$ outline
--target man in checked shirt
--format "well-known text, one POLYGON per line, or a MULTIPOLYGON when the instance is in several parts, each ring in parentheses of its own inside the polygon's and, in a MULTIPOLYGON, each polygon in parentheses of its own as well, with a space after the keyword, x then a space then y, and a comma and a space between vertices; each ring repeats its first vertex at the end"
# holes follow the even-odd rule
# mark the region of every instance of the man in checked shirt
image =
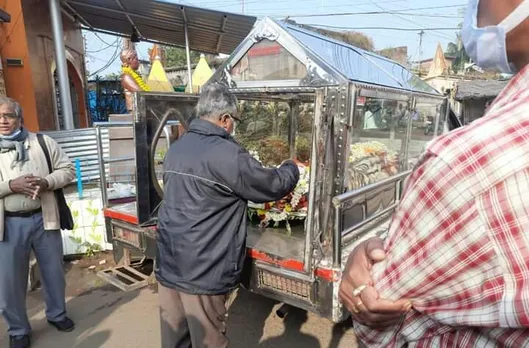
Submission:
POLYGON ((407 182, 401 203, 394 216, 387 240, 371 239, 358 246, 348 260, 340 290, 341 300, 351 312, 359 338, 370 347, 529 347, 529 18, 529 0, 470 0, 462 34, 467 53, 478 66, 516 75, 492 104, 484 117, 468 126, 442 136, 430 144, 407 182))

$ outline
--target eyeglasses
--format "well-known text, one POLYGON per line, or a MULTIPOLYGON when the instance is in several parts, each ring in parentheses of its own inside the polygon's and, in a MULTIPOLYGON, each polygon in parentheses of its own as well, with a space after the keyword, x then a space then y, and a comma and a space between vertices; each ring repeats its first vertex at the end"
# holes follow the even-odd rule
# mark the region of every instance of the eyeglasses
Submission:
POLYGON ((0 113, 0 119, 3 118, 7 119, 8 120, 13 120, 18 118, 18 116, 14 113, 0 113))
POLYGON ((238 124, 242 121, 240 119, 236 118, 229 114, 227 115, 231 118, 234 123, 234 124, 238 124))

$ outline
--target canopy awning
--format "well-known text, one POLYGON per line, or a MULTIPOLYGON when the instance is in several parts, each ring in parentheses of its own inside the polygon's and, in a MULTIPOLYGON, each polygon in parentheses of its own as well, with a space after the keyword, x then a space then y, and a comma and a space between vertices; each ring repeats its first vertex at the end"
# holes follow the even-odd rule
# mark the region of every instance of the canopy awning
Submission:
POLYGON ((116 35, 130 37, 135 31, 142 41, 177 46, 186 47, 184 28, 187 23, 189 39, 189 49, 200 52, 216 54, 220 53, 229 54, 241 43, 251 30, 256 20, 255 17, 216 11, 162 1, 148 0, 63 0, 61 4, 63 10, 75 18, 83 25, 84 29, 116 35))

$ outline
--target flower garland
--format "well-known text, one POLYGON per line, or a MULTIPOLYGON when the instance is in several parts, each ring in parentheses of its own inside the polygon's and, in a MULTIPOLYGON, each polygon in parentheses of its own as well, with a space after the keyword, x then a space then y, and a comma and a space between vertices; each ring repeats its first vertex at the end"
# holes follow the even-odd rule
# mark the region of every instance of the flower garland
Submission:
POLYGON ((299 167, 300 173, 300 178, 298 183, 293 192, 282 202, 276 202, 272 205, 270 210, 258 210, 258 216, 262 219, 260 223, 261 227, 268 227, 272 220, 276 225, 283 221, 286 223, 286 227, 289 233, 291 233, 291 229, 288 220, 303 220, 306 216, 308 203, 306 199, 302 200, 309 191, 309 170, 304 167, 299 167))
POLYGON ((389 150, 387 146, 382 143, 375 141, 363 142, 352 144, 350 148, 349 163, 347 171, 347 185, 349 190, 354 190, 375 182, 381 179, 398 173, 398 156, 396 152, 389 150))
POLYGON ((123 66, 122 68, 122 72, 132 77, 142 91, 152 91, 149 87, 141 77, 138 73, 129 67, 123 66))
POLYGON ((390 161, 396 158, 396 153, 393 151, 389 151, 387 146, 380 142, 376 141, 371 141, 369 142, 362 142, 356 143, 351 145, 350 150, 349 162, 351 163, 363 157, 368 156, 387 156, 390 161))
MULTIPOLYGON (((287 220, 302 220, 306 217, 308 202, 306 196, 309 190, 309 168, 303 166, 299 166, 300 178, 293 192, 283 199, 275 202, 267 203, 263 205, 254 205, 255 207, 250 208, 250 216, 256 214, 260 220, 260 226, 264 228, 269 226, 273 222, 275 227, 281 222, 286 222, 286 227, 289 233, 291 232, 290 226, 287 220)), ((259 155, 257 150, 249 150, 250 154, 259 162, 259 155)))

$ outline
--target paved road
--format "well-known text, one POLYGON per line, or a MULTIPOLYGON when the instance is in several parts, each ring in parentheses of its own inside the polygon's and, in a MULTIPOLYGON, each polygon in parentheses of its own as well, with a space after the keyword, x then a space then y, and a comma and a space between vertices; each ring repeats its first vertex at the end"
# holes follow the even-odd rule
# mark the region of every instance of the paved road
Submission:
MULTIPOLYGON (((44 314, 44 307, 40 299, 42 295, 40 291, 31 293, 28 299, 28 307, 33 330, 33 348, 67 348, 71 347, 94 348, 104 347, 113 348, 156 348, 160 347, 157 296, 155 287, 147 288, 138 291, 127 293, 119 291, 110 286, 104 286, 78 294, 68 299, 68 311, 77 324, 77 329, 71 333, 59 333, 47 325, 44 314)), ((228 329, 230 347, 237 348, 261 347, 266 348, 290 348, 294 347, 313 348, 357 348, 354 334, 351 329, 340 325, 334 325, 327 320, 302 311, 293 311, 283 320, 275 315, 275 302, 242 290, 231 308, 228 329)), ((0 347, 8 347, 5 329, 2 322, 0 326, 0 347)))

